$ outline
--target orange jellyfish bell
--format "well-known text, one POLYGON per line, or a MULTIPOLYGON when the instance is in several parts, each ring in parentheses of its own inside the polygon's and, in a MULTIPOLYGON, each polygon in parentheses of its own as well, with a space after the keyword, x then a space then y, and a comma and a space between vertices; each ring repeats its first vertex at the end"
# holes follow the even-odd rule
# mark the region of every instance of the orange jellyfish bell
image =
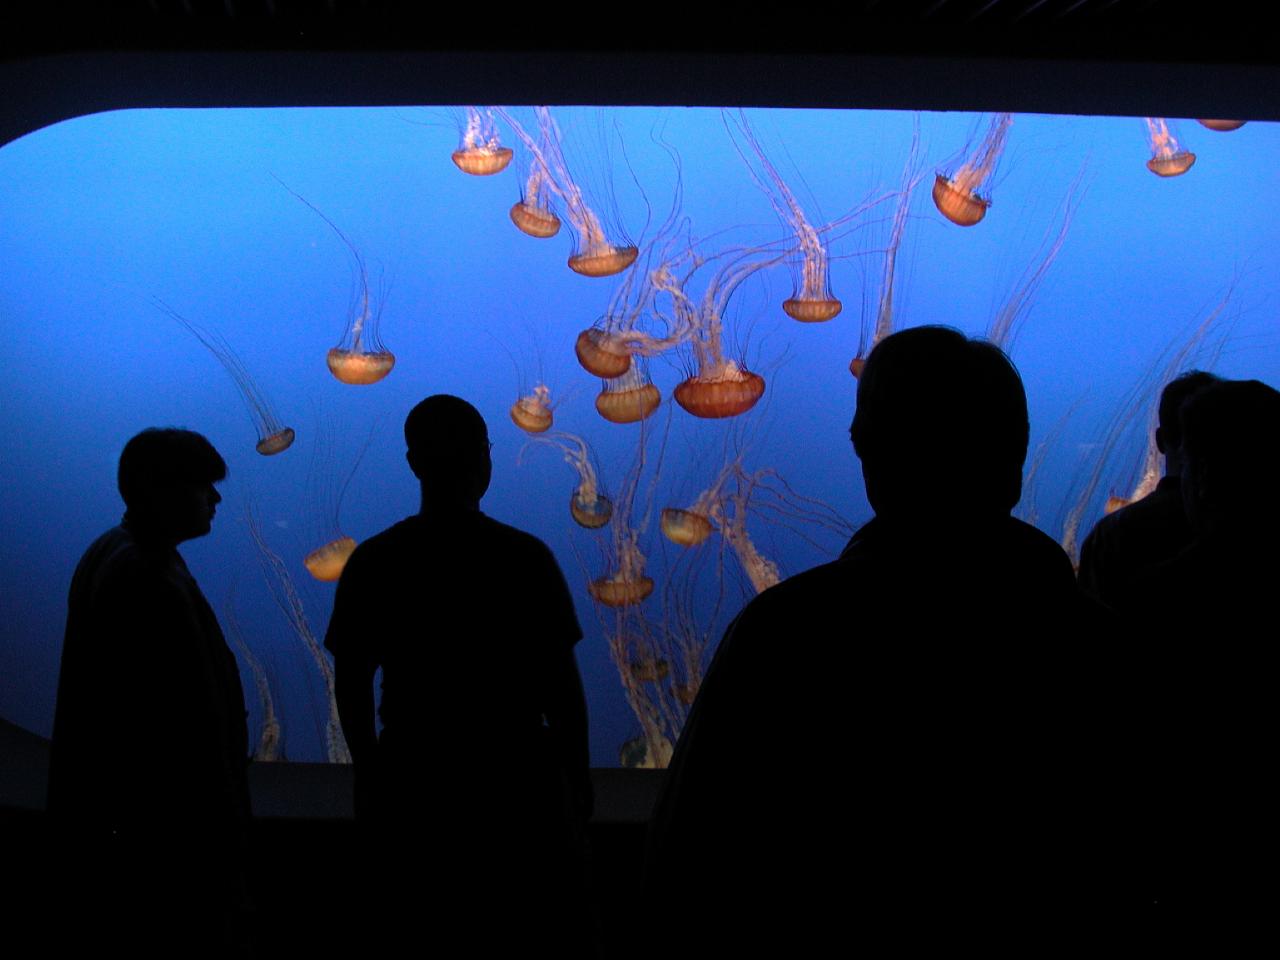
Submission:
POLYGON ((664 508, 661 512, 661 528, 664 535, 672 542, 681 546, 693 546, 701 543, 709 537, 713 529, 710 520, 701 514, 692 511, 674 508, 664 508))
POLYGON ((511 419, 519 427, 529 433, 543 433, 551 427, 553 420, 553 412, 549 402, 550 391, 544 384, 538 384, 531 395, 520 397, 510 408, 511 419))
POLYGON ((595 403, 598 412, 605 419, 613 423, 621 424, 638 422, 650 416, 661 403, 661 394, 657 387, 650 383, 622 389, 612 389, 608 387, 597 396, 595 403))
POLYGON ((713 378, 691 377, 676 387, 674 394, 677 403, 689 413, 700 418, 715 419, 737 416, 751 409, 764 393, 765 383, 762 376, 730 363, 720 375, 713 378))
POLYGON ((606 246, 604 248, 570 256, 568 260, 568 267, 575 272, 588 277, 605 277, 617 274, 631 266, 638 256, 638 249, 634 246, 606 246))
POLYGON ((670 669, 668 661, 662 658, 645 658, 631 661, 628 666, 633 680, 640 683, 651 682, 657 682, 669 676, 670 669))
POLYGON ((1188 151, 1179 151, 1166 156, 1154 156, 1146 162, 1147 168, 1156 175, 1165 178, 1178 176, 1188 171, 1195 162, 1196 155, 1188 151))
POLYGON ((380 381, 390 373, 395 363, 395 356, 388 351, 366 352, 335 347, 328 351, 326 359, 330 371, 335 378, 344 383, 354 385, 368 385, 380 381))
POLYGON ((570 497, 570 510, 572 518, 581 526, 588 529, 597 529, 607 524, 611 519, 613 512, 613 503, 606 497, 597 493, 593 498, 585 497, 582 488, 578 487, 570 497))
POLYGON ((1198 122, 1208 129, 1218 132, 1230 132, 1238 129, 1248 121, 1241 120, 1219 119, 1199 119, 1198 122))
POLYGON ((824 322, 832 319, 842 311, 842 302, 834 297, 817 298, 801 297, 793 297, 784 301, 782 306, 785 313, 797 321, 808 323, 824 322))
POLYGON ((552 211, 521 200, 512 206, 509 213, 510 218, 517 228, 527 235, 537 238, 550 238, 557 234, 561 225, 559 217, 552 211))
POLYGON ((350 556, 356 547, 356 542, 353 538, 344 536, 328 543, 306 555, 304 565, 313 578, 320 581, 335 581, 339 578, 350 556))
POLYGON ((623 342, 609 335, 606 331, 593 327, 581 332, 575 343, 575 353, 580 363, 588 372, 605 379, 613 379, 621 376, 627 372, 631 365, 631 357, 623 342))
POLYGON ((849 366, 849 371, 855 378, 860 379, 865 366, 866 361, 864 357, 858 356, 851 360, 849 366))
POLYGON ((641 576, 633 579, 619 579, 601 578, 591 581, 588 585, 588 591, 597 602, 610 607, 625 607, 639 604, 651 594, 654 588, 654 581, 650 577, 641 576))
POLYGON ((277 454, 291 446, 295 438, 295 431, 291 428, 286 427, 262 438, 255 446, 256 451, 263 456, 269 456, 277 454))
POLYGON ((509 147, 497 147, 475 146, 455 150, 452 154, 452 159, 456 166, 465 173, 476 176, 486 176, 498 173, 505 169, 512 160, 513 152, 509 147))
POLYGON ((1123 497, 1113 495, 1108 497, 1104 507, 1104 514, 1108 515, 1129 505, 1132 501, 1123 497))
POLYGON ((983 219, 990 205, 990 201, 979 196, 975 192, 961 188, 943 174, 937 173, 932 193, 934 204, 941 214, 953 223, 963 227, 975 225, 983 219))

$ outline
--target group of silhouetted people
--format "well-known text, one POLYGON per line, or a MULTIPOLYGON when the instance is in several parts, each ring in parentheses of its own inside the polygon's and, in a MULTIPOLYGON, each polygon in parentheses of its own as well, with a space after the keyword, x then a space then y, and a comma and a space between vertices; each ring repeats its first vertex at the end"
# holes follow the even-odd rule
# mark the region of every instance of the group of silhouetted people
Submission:
MULTIPOLYGON (((748 603, 720 642, 678 743, 651 822, 634 952, 666 956, 814 956, 855 946, 1049 946, 1151 906, 1194 911, 1250 899, 1270 865, 1268 594, 1277 580, 1280 501, 1274 494, 1280 393, 1262 384, 1194 374, 1171 383, 1161 401, 1158 439, 1169 473, 1150 496, 1103 519, 1083 547, 1079 578, 1055 541, 1010 515, 1019 499, 1029 434, 1026 394, 1015 368, 998 348, 944 327, 916 327, 885 338, 866 359, 850 433, 874 514, 835 561, 786 580, 748 603)), ((564 576, 544 543, 479 511, 492 471, 486 422, 468 402, 440 394, 418 404, 404 423, 408 464, 421 486, 421 511, 360 545, 343 571, 325 644, 335 657, 337 706, 354 764, 357 820, 367 829, 362 875, 334 878, 338 905, 358 899, 372 916, 370 949, 440 949, 456 956, 614 956, 629 949, 599 943, 585 832, 592 809, 585 700, 573 651, 581 633, 564 576), (376 732, 374 682, 381 670, 381 733, 376 732)), ((74 865, 72 898, 103 927, 95 942, 125 945, 134 955, 239 956, 251 951, 243 851, 249 815, 244 702, 235 662, 177 544, 209 532, 226 466, 203 436, 173 429, 144 431, 125 446, 118 473, 126 517, 85 552, 72 583, 55 721, 48 801, 74 865)))

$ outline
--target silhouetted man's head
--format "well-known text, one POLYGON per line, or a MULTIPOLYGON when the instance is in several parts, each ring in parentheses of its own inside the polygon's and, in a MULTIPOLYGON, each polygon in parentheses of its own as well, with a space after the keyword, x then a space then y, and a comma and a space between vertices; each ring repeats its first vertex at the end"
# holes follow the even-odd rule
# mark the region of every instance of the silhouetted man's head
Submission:
POLYGON ((862 464, 868 499, 878 515, 955 520, 968 516, 1008 514, 1020 498, 1022 470, 1028 445, 1029 425, 1025 391, 1016 369, 999 348, 944 326, 910 328, 885 338, 869 355, 858 385, 856 411, 849 433, 862 464))
MULTIPOLYGON (((1204 371, 1194 370, 1182 374, 1167 384, 1161 394, 1158 411, 1158 425, 1155 437, 1158 449, 1169 458, 1177 458, 1182 444, 1182 433, 1179 414, 1182 406, 1193 394, 1222 380, 1215 375, 1204 371)), ((1176 473, 1179 465, 1169 462, 1168 467, 1169 473, 1176 473)))
POLYGON ((213 485, 225 478, 227 471, 225 461, 205 437, 192 431, 174 428, 150 428, 129 439, 120 457, 117 478, 119 492, 126 505, 125 521, 135 532, 175 544, 209 532, 217 503, 222 500, 213 485))
POLYGON ((405 422, 406 457, 413 472, 422 485, 424 501, 443 504, 475 505, 488 489, 492 468, 487 426, 482 416, 471 404, 457 397, 443 394, 428 397, 412 409, 405 422))
POLYGON ((1263 530, 1274 533, 1280 525, 1280 499, 1275 488, 1280 471, 1280 392, 1256 380, 1242 381, 1222 381, 1194 393, 1181 408, 1183 468, 1183 497, 1190 521, 1197 532, 1219 532, 1259 536, 1263 530))

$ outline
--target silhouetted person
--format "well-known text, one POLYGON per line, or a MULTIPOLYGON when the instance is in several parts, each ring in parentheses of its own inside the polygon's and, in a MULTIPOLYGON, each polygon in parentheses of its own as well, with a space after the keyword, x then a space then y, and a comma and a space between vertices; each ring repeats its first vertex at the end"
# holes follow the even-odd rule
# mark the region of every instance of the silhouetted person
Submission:
POLYGON ((244 837, 249 818, 246 713, 238 669, 214 615, 176 547, 184 541, 209 534, 219 496, 214 486, 227 473, 223 459, 203 436, 185 429, 148 429, 128 441, 119 459, 118 488, 127 508, 122 523, 96 540, 81 558, 71 585, 52 740, 48 804, 64 842, 66 912, 56 933, 79 947, 131 956, 222 956, 235 953, 242 936, 236 917, 244 902, 244 837))
MULTIPOLYGON (((583 828, 591 807, 585 700, 572 648, 582 635, 567 586, 552 553, 539 539, 485 516, 478 507, 492 476, 487 424, 473 406, 457 397, 436 394, 417 405, 405 421, 407 460, 421 487, 421 511, 360 545, 349 559, 338 587, 326 645, 335 655, 338 709, 355 765, 357 816, 372 826, 377 850, 377 922, 394 942, 465 944, 470 955, 582 955, 590 938, 582 859, 583 828), (381 668, 380 736, 375 734, 374 677, 381 668)), ((344 878, 358 887, 366 878, 344 878)))
MULTIPOLYGON (((1181 408, 1184 456, 1182 496, 1195 539, 1180 555, 1145 572, 1137 585, 1129 625, 1131 636, 1145 653, 1142 680, 1153 755, 1149 762, 1148 855, 1156 891, 1186 911, 1251 910, 1253 924, 1270 923, 1276 845, 1274 837, 1275 668, 1276 592, 1280 579, 1280 493, 1280 392, 1256 380, 1218 383, 1194 394, 1181 408)), ((1250 917, 1240 916, 1233 929, 1243 929, 1250 917)))
POLYGON ((1084 542, 1080 553, 1079 582, 1084 593, 1112 609, 1120 609, 1130 602, 1135 577, 1144 569, 1173 557, 1191 543, 1192 531, 1183 509, 1181 482, 1183 459, 1179 411, 1185 401, 1196 392, 1220 381, 1215 375, 1201 371, 1189 371, 1172 380, 1161 393, 1155 442, 1165 459, 1165 473, 1154 490, 1142 498, 1100 519, 1084 542))
POLYGON ((663 941, 680 956, 820 956, 839 949, 888 943, 899 953, 913 944, 991 944, 1017 930, 1023 936, 1046 906, 1076 915, 1063 901, 1079 892, 1074 847, 1090 816, 1075 798, 1080 707, 1069 698, 1075 652, 1062 641, 1078 624, 1081 602, 1067 555, 1050 538, 1009 515, 1019 497, 1030 425, 1021 379, 1001 350, 945 327, 921 327, 890 335, 871 352, 861 377, 851 435, 875 517, 855 534, 839 560, 791 578, 749 602, 720 643, 679 742, 654 816, 646 883, 651 900, 685 890, 682 910, 662 909, 663 941))

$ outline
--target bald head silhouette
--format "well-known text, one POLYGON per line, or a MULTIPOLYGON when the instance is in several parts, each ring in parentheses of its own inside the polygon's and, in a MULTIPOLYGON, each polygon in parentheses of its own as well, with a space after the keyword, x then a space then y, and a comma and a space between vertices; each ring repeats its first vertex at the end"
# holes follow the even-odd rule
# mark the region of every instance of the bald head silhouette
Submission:
POLYGON ((476 408, 460 397, 439 394, 428 397, 415 406, 406 418, 404 430, 407 449, 406 458, 422 489, 423 504, 441 508, 476 508, 490 485, 492 467, 486 422, 476 408))

